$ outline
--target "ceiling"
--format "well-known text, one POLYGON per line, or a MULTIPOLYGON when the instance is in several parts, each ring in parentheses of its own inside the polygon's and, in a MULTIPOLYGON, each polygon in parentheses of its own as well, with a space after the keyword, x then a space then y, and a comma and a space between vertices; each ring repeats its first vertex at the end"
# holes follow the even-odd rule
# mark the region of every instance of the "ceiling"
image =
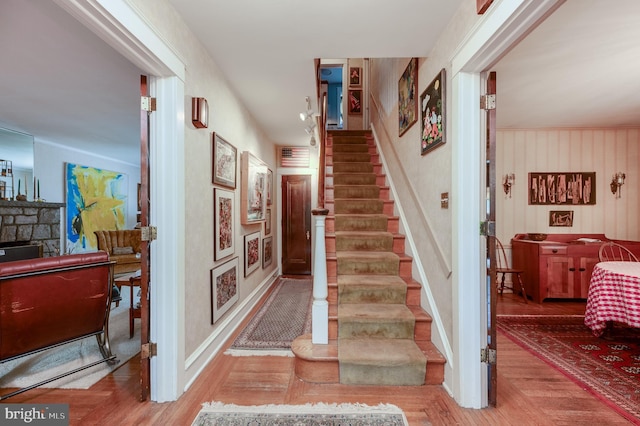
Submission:
MULTIPOLYGON (((459 6, 473 3, 465 0, 379 0, 304 2, 297 0, 252 1, 245 0, 169 0, 203 43, 245 105, 275 144, 308 145, 308 137, 297 115, 306 108, 305 96, 315 97, 314 58, 337 59, 344 58, 425 57, 459 6)), ((0 6, 0 50, 3 56, 0 84, 0 125, 33 135, 39 140, 64 145, 139 165, 139 70, 51 0, 3 0, 0 6)), ((640 126, 640 66, 632 62, 640 57, 640 3, 636 0, 616 0, 615 7, 601 0, 569 0, 492 68, 498 73, 498 127, 563 127, 640 126)))

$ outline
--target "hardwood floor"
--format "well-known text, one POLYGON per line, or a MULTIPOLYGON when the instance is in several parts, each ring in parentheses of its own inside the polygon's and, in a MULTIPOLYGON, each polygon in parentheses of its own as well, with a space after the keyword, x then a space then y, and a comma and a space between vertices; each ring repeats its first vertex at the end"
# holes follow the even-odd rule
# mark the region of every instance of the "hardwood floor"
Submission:
MULTIPOLYGON (((297 379, 293 372, 293 359, 286 357, 232 357, 220 353, 178 402, 166 403, 138 402, 139 357, 135 358, 87 390, 35 389, 9 399, 5 403, 70 403, 70 425, 190 425, 200 409, 202 403, 214 400, 244 405, 273 404, 301 404, 317 402, 357 402, 373 405, 380 403, 392 403, 403 409, 411 425, 573 425, 577 424, 626 425, 628 421, 553 368, 521 348, 499 333, 498 338, 498 407, 477 410, 460 408, 441 386, 402 387, 384 388, 379 387, 307 384, 297 379)), ((497 314, 584 314, 585 302, 546 302, 541 305, 532 303, 524 304, 521 298, 505 293, 498 301, 497 314)))

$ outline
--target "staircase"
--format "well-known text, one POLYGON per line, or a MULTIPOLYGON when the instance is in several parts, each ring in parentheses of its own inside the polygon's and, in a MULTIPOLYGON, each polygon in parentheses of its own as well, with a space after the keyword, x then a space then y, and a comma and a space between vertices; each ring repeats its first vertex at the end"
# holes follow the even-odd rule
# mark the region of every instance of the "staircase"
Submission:
POLYGON ((329 287, 329 345, 312 345, 310 335, 301 336, 293 342, 292 349, 296 357, 295 366, 297 376, 305 381, 319 383, 339 383, 353 385, 408 385, 441 384, 444 379, 444 358, 431 342, 431 318, 420 306, 421 285, 412 279, 412 259, 404 253, 404 236, 398 233, 400 221, 393 214, 394 208, 372 136, 368 131, 329 131, 326 152, 326 172, 325 207, 330 211, 326 221, 327 272, 329 287))

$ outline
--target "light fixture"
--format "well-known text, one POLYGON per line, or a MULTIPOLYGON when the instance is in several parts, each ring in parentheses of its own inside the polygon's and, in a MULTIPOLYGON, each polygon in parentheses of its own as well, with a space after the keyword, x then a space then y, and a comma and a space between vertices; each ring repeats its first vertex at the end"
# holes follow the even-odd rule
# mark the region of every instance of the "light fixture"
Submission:
POLYGON ((316 141, 315 136, 312 135, 310 141, 310 146, 314 146, 316 145, 316 141))
POLYGON ((315 130, 316 125, 315 123, 311 123, 310 125, 305 128, 306 133, 310 135, 313 134, 314 128, 315 130))
POLYGON ((509 196, 510 199, 511 197, 511 188, 514 184, 515 178, 515 174, 512 173, 504 175, 503 180, 503 187, 505 194, 509 196))
POLYGON ((306 112, 302 112, 299 116, 301 120, 303 122, 312 117, 313 113, 313 111, 311 107, 310 97, 307 96, 305 99, 307 104, 307 108, 306 112))
POLYGON ((192 97, 192 124, 197 128, 208 128, 208 103, 206 99, 202 97, 192 97))
POLYGON ((610 185, 611 192, 615 195, 615 198, 620 198, 621 194, 621 186, 624 184, 626 176, 624 172, 618 172, 612 176, 612 179, 610 185))

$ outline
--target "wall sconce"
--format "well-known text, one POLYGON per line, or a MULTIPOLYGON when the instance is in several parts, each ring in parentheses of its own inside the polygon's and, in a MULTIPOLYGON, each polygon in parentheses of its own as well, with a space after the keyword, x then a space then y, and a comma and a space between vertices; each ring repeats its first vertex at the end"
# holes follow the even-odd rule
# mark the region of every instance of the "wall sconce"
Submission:
POLYGON ((192 124, 197 128, 208 128, 208 103, 206 99, 202 97, 193 97, 192 100, 192 124))
POLYGON ((624 172, 619 172, 612 176, 612 179, 610 185, 611 192, 615 195, 615 198, 620 198, 621 194, 621 186, 624 184, 626 176, 624 172))
POLYGON ((509 196, 510 199, 511 197, 511 188, 514 184, 515 178, 515 174, 512 173, 504 175, 503 182, 503 187, 505 194, 509 196))

